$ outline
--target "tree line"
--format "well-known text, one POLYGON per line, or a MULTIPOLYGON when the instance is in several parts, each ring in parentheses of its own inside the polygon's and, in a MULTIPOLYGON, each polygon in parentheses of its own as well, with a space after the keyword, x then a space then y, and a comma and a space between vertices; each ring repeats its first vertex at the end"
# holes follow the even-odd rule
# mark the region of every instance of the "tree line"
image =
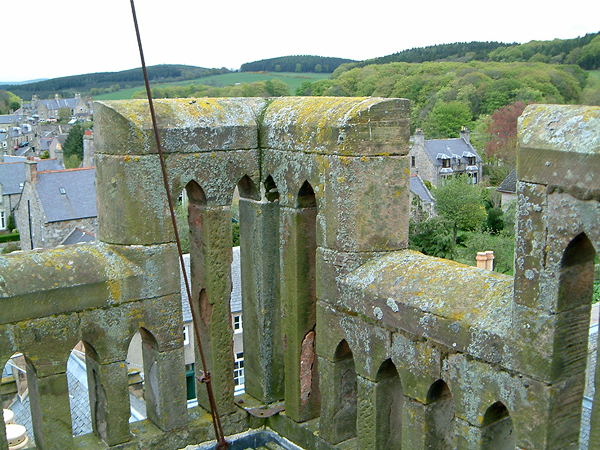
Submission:
POLYGON ((294 55, 261 60, 242 64, 240 70, 243 72, 258 72, 263 71, 272 72, 327 73, 331 73, 342 64, 347 63, 353 63, 354 61, 350 59, 331 57, 326 57, 310 55, 294 55))
POLYGON ((475 41, 436 45, 409 49, 389 55, 360 62, 347 63, 341 66, 338 70, 343 71, 375 64, 387 64, 393 62, 403 62, 414 63, 448 61, 463 62, 475 61, 516 62, 543 62, 553 64, 575 64, 586 70, 600 69, 600 32, 598 33, 589 33, 584 36, 571 39, 555 39, 551 41, 531 41, 525 44, 475 41))
MULTIPOLYGON (((0 90, 5 88, 21 98, 30 99, 34 93, 41 99, 52 98, 57 93, 63 98, 72 98, 77 93, 86 94, 91 93, 95 90, 96 94, 113 90, 118 86, 118 89, 144 85, 142 68, 137 68, 124 71, 95 73, 57 78, 26 84, 0 86, 0 90)), ((227 68, 215 69, 210 69, 192 66, 180 65, 158 65, 147 67, 150 82, 171 82, 195 79, 229 72, 227 68)))
MULTIPOLYGON (((197 84, 181 85, 170 85, 162 87, 155 87, 151 89, 152 98, 174 98, 207 97, 277 97, 290 95, 290 87, 285 83, 277 78, 272 80, 260 81, 249 83, 240 83, 233 86, 226 86, 220 87, 197 84)), ((146 91, 139 91, 134 93, 132 98, 137 99, 147 98, 146 91)))
POLYGON ((331 78, 311 82, 307 81, 296 91, 296 95, 329 96, 366 96, 407 98, 411 100, 411 120, 412 132, 416 128, 424 128, 427 136, 431 138, 446 137, 456 137, 461 125, 471 126, 481 115, 489 115, 498 109, 518 101, 526 103, 580 103, 584 102, 583 93, 589 75, 577 65, 552 65, 541 63, 508 63, 472 61, 468 63, 449 62, 395 63, 368 66, 336 71, 331 78), (441 122, 447 117, 457 121, 450 136, 441 122))

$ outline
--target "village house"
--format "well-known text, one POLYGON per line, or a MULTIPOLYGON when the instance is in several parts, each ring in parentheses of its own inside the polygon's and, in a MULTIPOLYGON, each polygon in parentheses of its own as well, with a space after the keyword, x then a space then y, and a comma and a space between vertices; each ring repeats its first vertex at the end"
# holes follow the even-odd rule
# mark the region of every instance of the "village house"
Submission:
POLYGON ((25 181, 16 215, 16 221, 21 237, 21 249, 26 250, 37 248, 50 248, 58 245, 76 228, 96 234, 97 220, 95 176, 95 168, 89 168, 46 171, 37 171, 38 161, 26 161, 25 181))
POLYGON ((19 112, 36 118, 42 121, 52 121, 59 118, 59 110, 65 108, 69 110, 70 116, 83 120, 88 119, 92 114, 91 100, 82 98, 80 94, 76 94, 74 98, 63 99, 56 93, 54 99, 42 100, 38 99, 37 95, 33 95, 31 102, 24 103, 19 112))
MULTIPOLYGON (((7 229, 9 218, 13 216, 18 205, 24 185, 26 176, 25 171, 26 158, 22 157, 5 155, 0 155, 0 190, 1 194, 0 203, 0 230, 7 229)), ((54 171, 64 169, 64 166, 54 159, 37 160, 37 168, 41 171, 54 171)))
POLYGON ((470 133, 467 128, 463 127, 459 138, 426 140, 423 130, 417 129, 414 135, 414 140, 410 152, 410 167, 411 175, 417 175, 434 186, 438 185, 444 178, 462 174, 466 174, 472 178, 474 184, 478 183, 482 177, 483 161, 470 142, 470 133))

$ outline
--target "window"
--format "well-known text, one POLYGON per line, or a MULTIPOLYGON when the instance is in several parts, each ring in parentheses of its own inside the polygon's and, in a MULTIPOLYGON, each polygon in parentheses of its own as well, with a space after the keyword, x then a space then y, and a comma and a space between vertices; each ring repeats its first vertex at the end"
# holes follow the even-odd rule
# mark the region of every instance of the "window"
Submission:
POLYGON ((234 334, 238 334, 243 332, 243 330, 242 315, 235 315, 233 318, 233 324, 234 334))
POLYGON ((411 156, 411 167, 415 167, 416 165, 416 158, 415 156, 411 156))
POLYGON ((66 191, 64 187, 60 187, 59 190, 60 194, 65 195, 66 193, 66 191))
POLYGON ((0 211, 0 229, 5 230, 6 228, 6 222, 5 211, 0 211))
POLYGON ((449 158, 446 158, 442 159, 442 167, 445 168, 450 168, 451 166, 451 159, 449 158))
POLYGON ((183 329, 184 345, 189 345, 189 327, 188 325, 184 325, 183 329))
POLYGON ((243 352, 235 353, 234 368, 234 381, 235 389, 236 393, 244 389, 245 380, 244 373, 244 361, 243 352))

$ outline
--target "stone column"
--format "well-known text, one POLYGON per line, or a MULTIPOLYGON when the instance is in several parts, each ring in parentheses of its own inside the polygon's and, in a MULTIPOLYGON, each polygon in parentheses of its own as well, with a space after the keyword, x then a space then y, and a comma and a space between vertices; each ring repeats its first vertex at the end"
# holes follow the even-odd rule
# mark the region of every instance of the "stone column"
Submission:
POLYGON ((70 410, 69 395, 66 372, 63 371, 36 375, 34 367, 28 366, 27 372, 33 429, 37 448, 41 450, 66 450, 74 448, 70 410))
POLYGON ((148 343, 144 341, 142 345, 144 372, 144 392, 146 403, 146 413, 148 418, 163 431, 168 431, 183 427, 187 424, 186 393, 186 386, 183 353, 180 349, 171 350, 160 352, 148 343))
MULTIPOLYGON (((199 322, 199 330, 206 362, 211 375, 213 392, 220 414, 227 414, 234 410, 233 398, 234 390, 233 363, 233 332, 231 323, 230 300, 232 286, 231 281, 232 241, 231 212, 228 206, 210 206, 195 204, 190 197, 189 212, 191 277, 193 302, 199 322)), ((206 409, 210 408, 205 384, 197 383, 197 393, 199 404, 206 409)), ((196 374, 203 370, 197 344, 196 347, 196 374)))
POLYGON ((403 409, 402 426, 402 448, 408 448, 412 450, 426 450, 427 420, 427 406, 414 399, 406 398, 403 409))
POLYGON ((282 232, 281 259, 282 263, 282 291, 284 320, 283 325, 284 336, 283 340, 286 373, 285 380, 286 414, 296 421, 301 422, 318 416, 320 405, 320 395, 318 387, 315 344, 316 306, 315 274, 316 242, 316 207, 298 208, 281 207, 280 212, 282 232))
POLYGON ((281 307, 279 289, 279 202, 256 201, 250 199, 240 198, 240 228, 242 291, 244 335, 245 392, 264 403, 270 403, 284 398, 284 387, 283 348, 281 344, 282 331, 281 307))
POLYGON ((107 445, 112 446, 130 441, 129 421, 130 409, 127 367, 125 361, 109 362, 97 362, 86 351, 86 360, 91 414, 93 430, 107 445))

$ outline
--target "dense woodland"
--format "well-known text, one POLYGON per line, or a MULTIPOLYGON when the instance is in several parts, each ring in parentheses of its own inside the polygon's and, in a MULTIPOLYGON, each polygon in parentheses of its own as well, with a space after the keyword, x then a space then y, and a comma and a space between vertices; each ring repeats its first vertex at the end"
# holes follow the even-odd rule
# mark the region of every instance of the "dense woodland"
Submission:
POLYGON ((555 39, 551 41, 533 41, 523 44, 510 44, 494 42, 477 42, 444 44, 410 49, 390 55, 360 62, 350 63, 341 69, 346 70, 355 67, 362 67, 374 64, 386 64, 392 62, 405 62, 414 63, 444 61, 467 62, 471 61, 522 62, 542 62, 554 64, 575 64, 587 70, 600 69, 600 33, 589 33, 584 36, 571 39, 555 39))
POLYGON ((403 63, 392 63, 352 68, 348 70, 337 69, 332 78, 303 84, 295 95, 330 96, 371 96, 407 98, 411 100, 411 120, 413 128, 424 128, 429 137, 446 137, 447 131, 439 127, 439 116, 451 114, 456 118, 458 128, 452 134, 458 133, 460 123, 468 126, 482 115, 488 115, 501 108, 517 101, 528 103, 582 103, 593 104, 600 99, 591 92, 583 92, 587 86, 588 74, 577 65, 551 65, 543 63, 508 63, 472 61, 468 63, 447 62, 403 63))
POLYGON ((242 64, 241 69, 242 72, 256 72, 260 71, 277 72, 300 72, 331 73, 342 64, 347 63, 354 63, 355 61, 349 59, 330 57, 326 57, 310 55, 295 55, 268 59, 242 64))

